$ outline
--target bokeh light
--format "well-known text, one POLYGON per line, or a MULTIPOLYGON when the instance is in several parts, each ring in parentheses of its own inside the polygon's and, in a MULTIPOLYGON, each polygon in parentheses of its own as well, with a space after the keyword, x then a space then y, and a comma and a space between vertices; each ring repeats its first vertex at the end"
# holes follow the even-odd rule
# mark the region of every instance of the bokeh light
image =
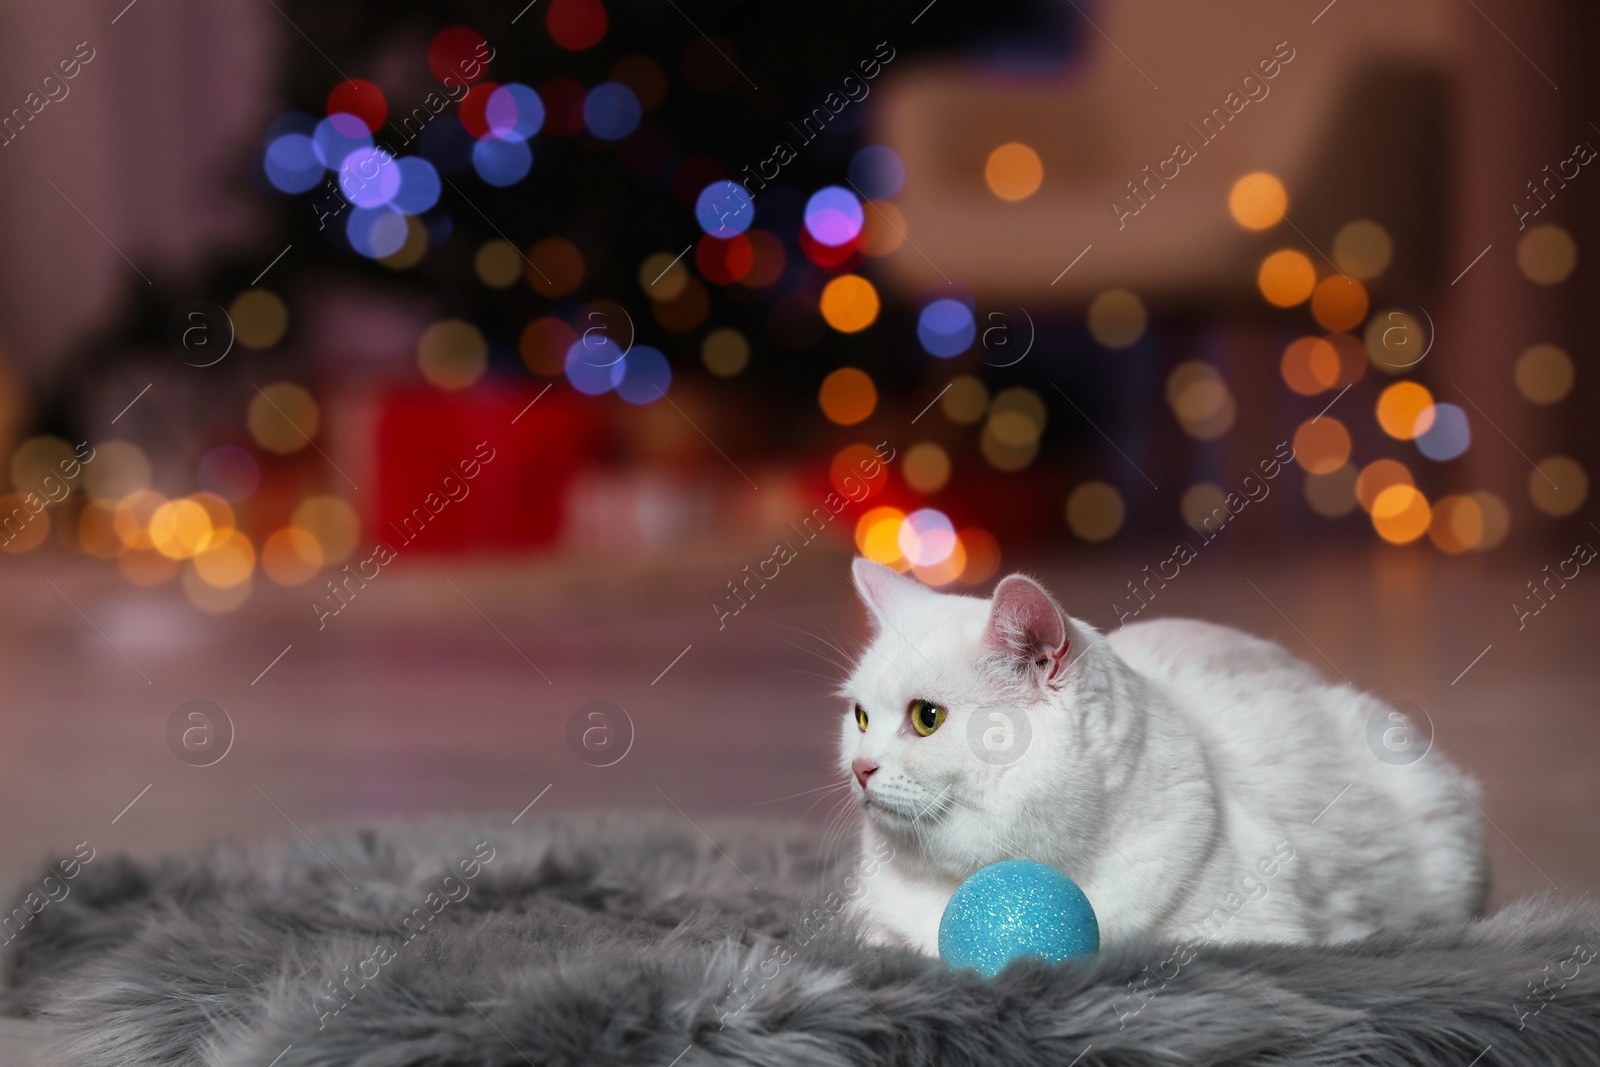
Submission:
POLYGON ((923 494, 935 494, 948 483, 951 472, 951 461, 945 449, 935 442, 925 441, 914 444, 908 448, 901 463, 902 477, 911 488, 923 494))
POLYGON ((82 509, 77 518, 77 545, 86 554, 99 559, 112 559, 125 550, 122 542, 116 535, 114 525, 115 504, 104 500, 94 500, 82 509))
POLYGON ((384 149, 377 147, 361 147, 349 153, 342 162, 339 171, 339 187, 346 200, 359 207, 376 208, 389 204, 400 190, 401 174, 392 156, 384 149))
POLYGON ((610 70, 611 80, 628 86, 635 94, 644 112, 651 112, 664 103, 668 90, 668 82, 666 74, 659 63, 646 55, 632 55, 617 61, 610 70))
POLYGON ((380 257, 379 262, 388 269, 396 271, 405 270, 417 265, 425 256, 429 246, 429 229, 415 216, 405 216, 406 236, 400 248, 386 256, 380 257))
POLYGON ((1431 427, 1434 420, 1434 399, 1430 391, 1420 384, 1404 380, 1384 388, 1376 403, 1376 414, 1379 425, 1388 436, 1400 440, 1411 440, 1431 427))
POLYGON ((399 158, 394 164, 400 176, 400 187, 390 205, 398 210, 414 216, 432 209, 439 199, 442 187, 438 172, 434 165, 427 160, 415 155, 399 158))
POLYGON ((1477 548, 1483 540, 1484 518, 1480 505, 1473 497, 1462 495, 1448 495, 1435 502, 1428 534, 1435 546, 1448 554, 1458 554, 1477 548))
POLYGON ((160 585, 172 579, 177 573, 180 566, 179 561, 148 548, 126 550, 117 557, 118 570, 127 581, 136 586, 150 588, 160 585))
POLYGON ((468 27, 456 26, 441 31, 432 37, 427 54, 428 66, 436 79, 442 81, 448 77, 471 83, 483 78, 484 72, 479 57, 485 54, 486 43, 481 35, 468 27))
POLYGON ((1235 222, 1246 230, 1259 231, 1270 228, 1284 219, 1288 204, 1288 196, 1282 182, 1273 174, 1261 170, 1244 175, 1233 183, 1228 200, 1228 209, 1235 222))
POLYGON ((268 536, 262 546, 260 560, 262 569, 274 583, 284 586, 301 585, 315 577, 323 562, 321 547, 314 536, 307 531, 291 526, 276 530, 268 536))
POLYGON ((868 499, 880 492, 889 482, 888 466, 879 460, 877 450, 863 442, 846 446, 838 451, 832 459, 829 470, 830 485, 841 495, 855 500, 868 499), (863 484, 866 488, 865 495, 860 495, 863 484), (874 472, 869 478, 867 471, 874 472))
POLYGON ((863 147, 855 152, 848 165, 847 174, 850 183, 868 199, 881 200, 890 198, 898 194, 903 187, 906 176, 905 167, 898 154, 893 149, 881 144, 871 144, 863 147))
POLYGON ((1143 336, 1147 323, 1147 312, 1140 298, 1129 289, 1115 288, 1098 293, 1087 310, 1087 327, 1098 343, 1113 350, 1121 350, 1132 346, 1143 336))
POLYGON ((584 280, 586 269, 583 255, 574 243, 562 237, 552 236, 540 240, 529 249, 526 268, 526 276, 532 289, 540 295, 553 297, 566 295, 578 289, 584 280))
POLYGON ((912 566, 911 573, 920 581, 929 586, 940 587, 948 585, 958 580, 967 568, 967 555, 965 545, 958 534, 953 534, 951 540, 951 550, 936 564, 923 565, 917 564, 912 566))
POLYGON ((337 566, 349 558, 356 548, 360 530, 359 520, 353 507, 343 499, 328 495, 319 495, 306 498, 296 507, 291 518, 291 527, 307 532, 315 539, 320 549, 324 565, 337 566))
POLYGON ((1315 395, 1333 387, 1339 380, 1341 369, 1340 353, 1328 340, 1318 337, 1301 337, 1286 346, 1280 364, 1280 371, 1285 382, 1293 392, 1307 396, 1315 395))
POLYGON ((84 465, 82 475, 85 490, 92 499, 116 502, 131 493, 150 487, 152 479, 152 467, 143 450, 128 441, 113 439, 94 446, 93 459, 84 465))
POLYGON ((1310 474, 1328 474, 1336 470, 1350 458, 1352 444, 1348 429, 1338 420, 1327 415, 1302 423, 1296 430, 1293 441, 1296 462, 1310 474))
POLYGON ((855 333, 867 328, 876 320, 880 309, 879 297, 871 282, 859 275, 845 274, 830 280, 821 293, 820 310, 825 321, 836 330, 843 333, 855 333))
POLYGON ((938 399, 944 413, 951 421, 961 425, 969 425, 981 420, 988 411, 989 397, 987 388, 982 381, 970 375, 959 375, 951 380, 948 387, 938 399))
POLYGON ((901 510, 893 507, 876 507, 865 512, 857 522, 855 536, 857 548, 861 556, 904 572, 910 565, 899 546, 899 531, 905 516, 901 510))
POLYGON ((1339 269, 1351 277, 1363 281, 1369 281, 1379 276, 1388 268, 1392 255, 1392 240, 1383 226, 1369 219, 1360 219, 1348 223, 1339 230, 1333 242, 1332 256, 1339 269))
POLYGON ((1044 174, 1042 162, 1037 152, 1031 146, 1018 142, 1011 142, 997 147, 988 156, 984 171, 985 182, 992 193, 1003 200, 1014 202, 1026 199, 1034 194, 1041 186, 1044 174))
POLYGON ((1001 554, 998 542, 988 531, 975 527, 967 527, 958 531, 958 537, 966 555, 966 561, 958 580, 965 585, 974 585, 985 582, 999 571, 1001 560, 1001 554))
POLYGON ((1322 280, 1314 289, 1311 304, 1312 315, 1320 326, 1330 331, 1348 331, 1359 325, 1366 317, 1369 307, 1369 300, 1365 287, 1352 277, 1333 275, 1322 280))
POLYGON ((1529 496, 1536 508, 1545 514, 1558 517, 1574 514, 1587 499, 1588 477, 1582 465, 1570 457, 1558 455, 1542 459, 1530 474, 1528 481, 1529 496))
POLYGON ((317 434, 320 423, 320 409, 311 394, 301 386, 286 381, 263 386, 250 401, 247 413, 247 426, 256 445, 279 456, 301 451, 317 434))
POLYGON ((681 333, 696 329, 705 320, 710 310, 710 298, 706 286, 696 278, 690 278, 680 295, 673 300, 654 302, 651 306, 652 315, 661 326, 669 331, 681 333))
POLYGON ((1125 505, 1121 494, 1110 484, 1098 480, 1082 483, 1071 492, 1066 503, 1066 521, 1073 533, 1083 540, 1093 543, 1109 540, 1121 529, 1125 516, 1125 505))
POLYGON ((242 531, 235 530, 226 537, 210 544, 191 561, 195 571, 206 584, 219 589, 233 588, 248 580, 253 572, 256 562, 256 552, 250 539, 242 531))
POLYGON ((373 144, 370 132, 363 120, 356 116, 344 113, 336 113, 328 116, 317 123, 312 136, 313 150, 321 166, 331 170, 337 170, 351 153, 361 148, 371 148, 373 144))
MULTIPOLYGON (((754 246, 746 235, 740 234, 724 241, 708 234, 701 237, 695 248, 695 262, 701 273, 707 280, 720 285, 730 285, 744 279, 754 267, 755 259, 754 246)), ((680 294, 684 285, 679 285, 680 294)))
POLYGON ((1408 312, 1396 308, 1372 316, 1364 335, 1364 345, 1372 364, 1380 370, 1391 375, 1400 373, 1416 365, 1429 349, 1430 340, 1420 320, 1408 312))
POLYGON ((464 389, 477 381, 487 369, 488 343, 476 326, 461 319, 445 319, 430 325, 421 335, 417 344, 417 364, 424 378, 432 384, 446 390, 464 389))
POLYGON ((964 302, 950 298, 941 298, 926 305, 919 314, 916 331, 919 342, 928 354, 941 358, 951 358, 964 352, 970 347, 976 336, 976 327, 972 311, 964 302))
POLYGON ((902 521, 897 535, 901 553, 915 567, 931 567, 943 562, 956 547, 955 526, 943 512, 932 508, 922 508, 912 512, 902 521))
POLYGON ((158 510, 167 502, 164 496, 152 490, 139 490, 125 496, 116 504, 113 516, 113 528, 125 547, 131 549, 154 549, 150 531, 151 521, 158 510))
POLYGON ((864 224, 864 214, 860 201, 852 191, 838 186, 829 186, 818 191, 809 198, 804 210, 804 224, 806 229, 819 244, 835 247, 854 241, 861 232, 864 224))
POLYGON ((1180 363, 1168 376, 1165 389, 1166 398, 1185 433, 1199 440, 1214 440, 1231 430, 1237 411, 1236 402, 1219 372, 1209 364, 1199 360, 1180 363))
POLYGON ((1527 279, 1541 285, 1553 285, 1564 281, 1575 269, 1577 257, 1577 246, 1569 231, 1555 225, 1546 224, 1533 226, 1519 240, 1516 253, 1518 267, 1527 279))
POLYGON ((749 242, 754 258, 750 270, 739 282, 752 289, 766 288, 781 280, 788 259, 782 242, 766 231, 753 227, 742 236, 749 242))
POLYGON ((179 585, 188 601, 196 608, 209 614, 224 614, 238 609, 247 601, 252 591, 253 584, 249 579, 227 588, 220 589, 207 584, 201 576, 191 560, 183 565, 179 577, 179 585))
POLYGON ((1371 511, 1371 520, 1376 531, 1384 540, 1394 544, 1407 544, 1421 537, 1431 527, 1432 513, 1427 499, 1415 487, 1408 485, 1392 485, 1380 492, 1375 499, 1371 511))
POLYGON ((1537 404, 1546 405, 1555 403, 1565 398, 1572 388, 1575 376, 1573 362, 1564 350, 1554 345, 1540 344, 1529 347, 1523 352, 1515 364, 1514 377, 1518 390, 1525 399, 1537 404))
POLYGON ((472 165, 479 177, 487 184, 498 187, 507 187, 521 181, 531 170, 533 160, 532 153, 526 142, 487 137, 477 141, 472 150, 472 165))
POLYGON ((329 114, 346 113, 354 115, 362 120, 368 131, 374 133, 383 125, 388 113, 388 105, 383 93, 375 83, 364 79, 354 78, 338 83, 330 93, 326 102, 326 110, 329 114))
POLYGON ((638 277, 640 286, 650 300, 672 300, 680 295, 689 280, 689 273, 681 257, 665 251, 660 251, 647 256, 641 264, 638 277))
POLYGON ((824 380, 819 391, 819 403, 824 414, 830 421, 840 425, 853 425, 863 421, 873 413, 877 403, 877 392, 872 379, 864 372, 851 366, 831 372, 824 380))
POLYGON ((1510 530, 1510 512, 1503 499, 1493 492, 1482 490, 1467 494, 1478 506, 1482 515, 1483 533, 1480 543, 1476 546, 1479 551, 1487 551, 1496 548, 1504 541, 1510 530))
POLYGON ((1229 510, 1226 505, 1226 492, 1214 483, 1202 482, 1189 487, 1180 498, 1180 513, 1186 523, 1199 532, 1214 531, 1229 520, 1229 510), (1209 520, 1211 524, 1209 528, 1205 524, 1209 520))
POLYGON ((279 295, 264 289, 249 289, 239 294, 230 304, 227 313, 233 325, 236 340, 244 347, 254 350, 270 348, 281 340, 287 329, 289 311, 279 295))
POLYGON ((1456 405, 1442 402, 1434 405, 1431 410, 1418 416, 1415 441, 1418 449, 1424 456, 1437 462, 1444 462, 1458 457, 1467 451, 1471 443, 1470 424, 1465 410, 1456 405))
POLYGON ((297 132, 282 135, 269 143, 263 157, 262 165, 269 182, 281 192, 292 195, 307 192, 321 183, 326 170, 319 158, 311 137, 306 134, 297 132))
MULTIPOLYGON (((483 106, 483 119, 488 133, 501 140, 525 141, 537 134, 544 125, 546 114, 542 99, 534 89, 521 83, 508 83, 495 87, 489 94, 483 106)), ((587 97, 583 108, 587 121, 589 103, 587 97)), ((634 115, 634 126, 638 121, 638 115, 634 115)))
POLYGON ((1311 297, 1316 284, 1315 270, 1308 257, 1294 249, 1283 249, 1272 253, 1264 259, 1258 271, 1257 282, 1262 295, 1269 303, 1282 308, 1294 307, 1311 297))
POLYGON ((624 358, 611 367, 611 382, 618 395, 626 402, 636 405, 646 405, 661 399, 670 387, 672 377, 669 363, 664 354, 655 348, 643 345, 634 345, 624 358))
POLYGON ((520 335, 518 347, 519 354, 530 371, 544 377, 557 377, 564 373, 567 352, 578 336, 577 332, 565 322, 552 316, 544 316, 529 322, 520 335))
POLYGON ((900 249, 906 242, 906 221, 904 215, 895 204, 885 201, 872 201, 865 213, 865 221, 859 243, 869 256, 876 258, 887 256, 900 249))
POLYGON ((32 492, 41 499, 63 499, 78 484, 75 478, 68 478, 69 471, 81 474, 82 465, 76 457, 73 449, 65 440, 52 436, 37 436, 24 441, 12 454, 9 464, 9 472, 12 486, 23 493, 32 492))
POLYGON ((504 289, 516 283, 522 275, 524 265, 520 251, 513 245, 503 239, 495 238, 480 245, 474 256, 473 266, 474 272, 480 281, 491 288, 504 289))
POLYGON ((705 186, 697 197, 695 211, 697 221, 705 233, 724 239, 743 232, 753 224, 755 213, 753 201, 742 185, 726 180, 721 180, 705 186))
POLYGON ((42 508, 36 514, 27 506, 25 494, 9 492, 0 496, 0 520, 4 520, 4 530, 9 540, 0 537, 0 549, 13 554, 25 553, 37 547, 47 539, 51 529, 51 523, 48 510, 42 508))
POLYGON ((213 539, 213 527, 209 513, 196 501, 184 498, 165 502, 155 509, 150 518, 148 532, 150 547, 172 559, 189 559, 204 549, 213 539))
POLYGON ((1358 505, 1357 491, 1358 473, 1353 465, 1346 463, 1326 474, 1308 474, 1305 479, 1304 494, 1306 501, 1314 512, 1328 518, 1340 518, 1353 512, 1358 505))
POLYGON ((379 208, 355 208, 349 211, 346 223, 346 235, 353 249, 366 258, 381 260, 400 251, 405 245, 410 233, 407 216, 387 206, 379 208))
POLYGON ((622 348, 607 336, 596 333, 586 333, 573 342, 567 350, 564 370, 570 384, 580 392, 591 396, 604 394, 613 387, 611 368, 625 358, 622 348))
POLYGON ((546 16, 546 26, 552 40, 561 48, 571 51, 581 51, 597 45, 605 34, 608 24, 607 12, 598 0, 551 0, 546 16))
POLYGON ((1396 460, 1386 458, 1374 461, 1361 469, 1356 485, 1357 501, 1363 509, 1370 512, 1378 495, 1384 490, 1394 485, 1415 486, 1414 478, 1409 469, 1396 460))
POLYGON ((722 327, 710 332, 703 341, 701 350, 702 362, 709 372, 719 377, 728 378, 736 376, 748 366, 750 355, 750 345, 744 334, 732 327, 722 327))
POLYGON ((584 102, 583 113, 586 126, 593 135, 605 141, 618 141, 630 135, 638 128, 642 115, 642 106, 631 88, 615 82, 604 82, 590 90, 584 102))

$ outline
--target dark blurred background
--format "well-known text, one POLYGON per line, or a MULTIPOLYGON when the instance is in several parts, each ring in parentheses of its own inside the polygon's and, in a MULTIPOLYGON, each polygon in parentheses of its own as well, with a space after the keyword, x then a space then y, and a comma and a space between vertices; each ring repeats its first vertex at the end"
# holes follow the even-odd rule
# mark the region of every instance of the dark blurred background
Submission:
POLYGON ((349 819, 614 804, 828 822, 839 680, 865 631, 845 575, 860 552, 945 590, 980 594, 1012 568, 1041 574, 1075 615, 1105 629, 1165 614, 1200 615, 1277 638, 1328 674, 1404 703, 1418 733, 1485 781, 1501 899, 1527 889, 1600 887, 1591 637, 1598 619, 1589 474, 1596 464, 1592 247, 1600 240, 1591 5, 1297 0, 749 5, 642 0, 481 3, 120 0, 0 7, 0 413, 4 716, 0 723, 1 869, 82 840, 139 851, 349 819))

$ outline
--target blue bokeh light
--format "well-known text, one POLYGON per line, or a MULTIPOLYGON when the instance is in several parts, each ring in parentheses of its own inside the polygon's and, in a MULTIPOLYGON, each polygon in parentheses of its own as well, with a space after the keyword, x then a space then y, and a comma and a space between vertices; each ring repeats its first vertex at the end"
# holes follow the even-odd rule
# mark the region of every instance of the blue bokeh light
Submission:
POLYGON ((346 234, 352 248, 362 255, 372 259, 381 259, 398 251, 404 246, 408 233, 408 226, 405 215, 389 207, 356 207, 351 210, 346 226, 346 234))
POLYGON ((358 207, 377 208, 389 203, 401 189, 401 173, 391 155, 382 148, 368 147, 354 150, 343 160, 339 172, 339 187, 345 198, 358 207))
POLYGON ((806 229, 817 242, 826 246, 835 247, 847 244, 859 235, 864 223, 864 214, 860 201, 853 192, 838 186, 828 186, 812 195, 806 205, 804 216, 806 229))
POLYGON ((939 358, 951 358, 964 352, 971 346, 976 334, 975 323, 972 312, 965 304, 955 299, 943 298, 924 306, 918 318, 917 335, 919 342, 928 353, 939 358))
POLYGON ((426 160, 416 156, 410 156, 397 159, 396 164, 400 179, 400 186, 392 201, 393 207, 408 214, 419 215, 431 209, 438 201, 441 191, 441 182, 437 171, 433 165, 426 160))
POLYGON ((620 366, 625 357, 621 348, 608 337, 601 334, 585 334, 569 346, 565 361, 565 374, 575 389, 588 395, 600 395, 613 388, 613 367, 620 366))
POLYGON ((696 219, 705 233, 725 241, 747 230, 754 220, 754 204, 746 190, 738 184, 728 180, 721 180, 706 186, 698 196, 695 208, 696 219))
POLYGON ((303 193, 315 187, 322 179, 326 169, 318 159, 312 139, 304 133, 287 133, 269 143, 263 159, 263 169, 269 181, 279 191, 290 194, 303 193))
POLYGON ((664 396, 670 385, 672 377, 669 363, 663 352, 648 346, 637 345, 630 349, 626 357, 610 368, 610 381, 620 397, 631 404, 642 405, 652 403, 664 396))
POLYGON ((636 94, 627 86, 614 82, 606 82, 597 86, 589 92, 584 101, 583 115, 586 126, 598 138, 609 141, 621 140, 636 131, 642 116, 642 109, 636 94))
POLYGON ((906 177, 905 167, 898 154, 892 149, 883 145, 868 145, 857 151, 850 161, 847 172, 849 180, 866 198, 877 200, 890 198, 898 194, 902 188, 906 177))
POLYGON ((329 169, 338 169, 345 158, 358 149, 372 147, 374 143, 366 125, 361 118, 343 112, 331 115, 317 123, 312 138, 318 161, 329 169))
POLYGON ((546 112, 540 96, 531 87, 518 83, 508 83, 495 89, 491 94, 485 108, 485 117, 492 135, 502 140, 526 140, 537 134, 544 124, 546 112))
POLYGON ((1415 439, 1415 443, 1424 456, 1439 463, 1461 456, 1471 445, 1471 431, 1465 411, 1456 405, 1445 403, 1436 403, 1432 409, 1434 414, 1432 425, 1415 439))
POLYGON ((517 140, 503 140, 489 136, 479 140, 472 150, 472 164, 479 177, 488 184, 500 187, 505 187, 515 184, 528 174, 532 165, 532 152, 526 142, 517 140))

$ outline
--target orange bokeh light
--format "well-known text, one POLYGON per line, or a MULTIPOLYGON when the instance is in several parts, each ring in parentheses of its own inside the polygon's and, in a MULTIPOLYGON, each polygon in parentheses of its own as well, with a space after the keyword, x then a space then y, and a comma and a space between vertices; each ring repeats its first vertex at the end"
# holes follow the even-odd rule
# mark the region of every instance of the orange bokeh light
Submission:
POLYGON ((1314 474, 1327 474, 1340 468, 1349 458, 1352 446, 1349 432, 1339 420, 1325 416, 1302 423, 1295 433, 1293 443, 1296 461, 1308 472, 1314 474))
POLYGON ((1291 249, 1283 249, 1271 254, 1264 259, 1258 271, 1258 285, 1263 296, 1269 303, 1284 308, 1296 306, 1311 297, 1316 284, 1315 270, 1309 259, 1301 252, 1291 249))
POLYGON ((871 282, 859 275, 845 274, 831 280, 823 289, 820 301, 821 313, 830 326, 843 333, 856 333, 870 326, 877 318, 880 307, 879 297, 871 282))
POLYGON ((1330 331, 1345 331, 1353 329, 1366 319, 1369 308, 1369 300, 1365 287, 1358 281, 1347 276, 1335 275, 1326 278, 1316 286, 1312 296, 1311 308, 1313 316, 1322 327, 1330 331))
POLYGON ((878 395, 871 378, 864 372, 851 366, 831 372, 824 380, 819 391, 819 403, 824 414, 831 421, 841 425, 853 425, 867 419, 875 409, 878 395))
POLYGON ((1411 440, 1429 430, 1434 420, 1434 398, 1426 388, 1415 382, 1401 381, 1389 386, 1381 393, 1376 405, 1376 413, 1379 424, 1387 435, 1400 440, 1411 440))
POLYGON ((865 558, 905 571, 910 565, 904 556, 899 543, 899 530, 905 516, 901 510, 893 507, 877 507, 865 512, 857 522, 855 539, 858 550, 865 558))
POLYGON ((1034 194, 1041 186, 1044 173, 1041 159, 1033 148, 1020 142, 1010 142, 992 150, 986 162, 984 176, 989 189, 999 198, 1013 202, 1023 200, 1034 194))
POLYGON ((1356 490, 1358 501, 1363 509, 1370 512, 1378 495, 1386 489, 1397 485, 1414 486, 1414 479, 1408 468, 1398 461, 1385 458, 1369 463, 1358 475, 1356 490))
POLYGON ((1371 511, 1371 520, 1380 537, 1393 544, 1404 544, 1412 542, 1428 531, 1432 520, 1431 508, 1423 494, 1411 485, 1393 485, 1380 492, 1375 499, 1371 511))
POLYGON ((1295 392, 1307 396, 1316 395, 1334 386, 1339 380, 1342 368, 1339 351, 1328 341, 1319 337, 1302 337, 1292 342, 1285 348, 1280 366, 1281 373, 1287 385, 1295 392))

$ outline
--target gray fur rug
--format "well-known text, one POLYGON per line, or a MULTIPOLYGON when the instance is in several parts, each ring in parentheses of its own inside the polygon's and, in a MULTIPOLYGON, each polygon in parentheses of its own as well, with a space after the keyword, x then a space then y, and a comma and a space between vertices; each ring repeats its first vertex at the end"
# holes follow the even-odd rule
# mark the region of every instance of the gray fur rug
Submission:
POLYGON ((289 1067, 542 1067, 891 1064, 918 1067, 1033 1065, 1586 1065, 1600 1064, 1600 909, 1527 900, 1479 923, 1332 947, 1208 945, 1180 963, 1169 944, 1124 945, 1081 963, 1051 967, 1026 960, 989 982, 912 954, 862 947, 843 910, 846 867, 814 834, 773 824, 704 824, 715 845, 677 816, 614 814, 534 823, 392 827, 247 849, 228 846, 147 865, 109 856, 50 870, 24 888, 5 924, 4 1008, 44 1019, 62 1040, 51 1064, 289 1067))

